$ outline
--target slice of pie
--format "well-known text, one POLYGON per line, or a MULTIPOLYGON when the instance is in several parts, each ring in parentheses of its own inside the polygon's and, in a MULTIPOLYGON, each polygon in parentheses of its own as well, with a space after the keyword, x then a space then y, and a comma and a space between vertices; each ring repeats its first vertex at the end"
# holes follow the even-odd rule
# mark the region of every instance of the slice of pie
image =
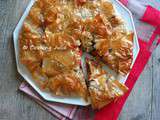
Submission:
POLYGON ((88 93, 85 80, 83 74, 82 75, 82 70, 79 68, 75 68, 77 69, 67 71, 50 78, 49 80, 48 87, 55 95, 62 96, 78 97, 79 96, 83 98, 87 101, 88 99, 88 93))
POLYGON ((123 74, 121 75, 125 75, 130 71, 133 58, 133 33, 124 32, 124 31, 115 30, 112 34, 112 36, 107 38, 98 39, 95 41, 97 41, 95 45, 95 51, 96 55, 98 55, 104 62, 105 63, 111 68, 117 72, 123 74))
POLYGON ((89 59, 87 60, 88 72, 88 87, 91 100, 91 102, 93 109, 100 109, 102 108, 113 101, 117 99, 123 95, 128 91, 128 89, 125 85, 121 83, 117 80, 110 74, 103 70, 101 65, 94 62, 93 60, 89 59))

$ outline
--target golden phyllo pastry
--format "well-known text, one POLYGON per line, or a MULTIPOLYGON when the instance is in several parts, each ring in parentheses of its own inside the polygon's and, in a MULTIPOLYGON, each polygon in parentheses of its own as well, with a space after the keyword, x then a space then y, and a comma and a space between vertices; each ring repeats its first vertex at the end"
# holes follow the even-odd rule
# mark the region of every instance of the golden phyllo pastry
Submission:
POLYGON ((126 93, 128 89, 125 85, 121 83, 117 80, 112 75, 108 73, 104 70, 103 70, 101 65, 98 64, 91 60, 87 60, 88 72, 88 87, 91 100, 91 104, 94 110, 95 109, 100 109, 102 108, 111 102, 115 100, 120 97, 126 93))
MULTIPOLYGON (((34 79, 43 89, 48 90, 55 94, 59 96, 78 96, 83 97, 86 101, 88 92, 84 77, 82 72, 81 65, 81 56, 82 52, 86 52, 100 58, 105 63, 111 68, 118 73, 125 75, 130 71, 130 67, 132 62, 133 44, 133 33, 127 31, 124 23, 122 19, 117 16, 112 3, 105 0, 36 0, 24 22, 19 38, 20 52, 20 60, 22 64, 24 64, 32 75, 34 79)), ((105 72, 98 66, 93 66, 89 61, 90 77, 89 83, 90 83, 89 89, 92 101, 93 108, 99 109, 111 101, 120 96, 126 91, 126 87, 117 81, 113 79, 111 75, 109 75, 105 72), (94 75, 92 71, 98 71, 101 73, 94 75), (93 78, 98 75, 103 78, 93 78), (117 92, 115 91, 120 90, 117 92)))
POLYGON ((133 33, 123 32, 115 30, 112 34, 112 36, 105 39, 97 39, 96 45, 96 49, 95 51, 98 56, 102 59, 104 63, 107 63, 107 65, 117 72, 122 74, 123 75, 127 75, 125 74, 129 73, 133 58, 133 33))
POLYGON ((73 96, 77 97, 78 96, 83 97, 87 102, 88 97, 88 93, 87 90, 86 85, 83 74, 82 75, 82 70, 79 68, 77 68, 73 70, 69 70, 63 73, 62 73, 50 78, 49 80, 48 87, 54 94, 55 92, 55 95, 62 96, 73 96))
POLYGON ((62 9, 68 9, 67 4, 73 5, 73 2, 66 1, 50 0, 37 0, 34 4, 29 13, 29 14, 24 22, 20 35, 19 40, 20 38, 20 60, 28 69, 37 83, 44 89, 49 90, 53 93, 60 96, 78 96, 82 97, 87 101, 87 89, 84 77, 80 66, 81 60, 81 51, 79 47, 80 45, 80 40, 74 38, 72 35, 65 32, 65 28, 68 29, 67 26, 69 26, 71 20, 66 18, 69 11, 65 13, 62 9), (68 24, 65 23, 67 19, 68 20, 68 24))

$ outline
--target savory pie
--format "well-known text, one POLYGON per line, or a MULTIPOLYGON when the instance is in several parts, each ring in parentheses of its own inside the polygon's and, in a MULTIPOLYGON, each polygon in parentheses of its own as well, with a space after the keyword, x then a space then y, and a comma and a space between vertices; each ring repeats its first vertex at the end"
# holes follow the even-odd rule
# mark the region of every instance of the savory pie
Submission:
MULTIPOLYGON (((87 52, 100 59, 110 67, 118 73, 125 75, 130 71, 130 67, 132 62, 133 42, 133 33, 128 31, 125 27, 123 20, 117 15, 111 2, 104 0, 36 0, 23 24, 23 26, 19 37, 20 51, 20 59, 21 63, 25 65, 32 75, 35 80, 43 89, 48 90, 59 96, 81 96, 87 101, 88 91, 85 79, 82 71, 81 64, 81 58, 82 52, 87 52)), ((120 83, 117 81, 112 81, 108 80, 110 85, 114 85, 118 86, 120 83)), ((94 108, 102 108, 96 106, 94 108)))

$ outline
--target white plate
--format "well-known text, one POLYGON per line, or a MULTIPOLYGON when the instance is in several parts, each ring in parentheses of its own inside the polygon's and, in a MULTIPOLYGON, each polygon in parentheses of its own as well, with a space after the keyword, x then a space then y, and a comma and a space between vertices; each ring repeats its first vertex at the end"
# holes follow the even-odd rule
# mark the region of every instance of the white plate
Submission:
MULTIPOLYGON (((18 72, 22 75, 27 82, 38 92, 40 96, 42 96, 45 100, 54 102, 58 102, 62 103, 78 105, 85 106, 89 105, 91 103, 85 101, 81 98, 69 97, 61 97, 55 96, 49 92, 41 90, 38 86, 34 81, 31 75, 25 67, 25 66, 20 63, 19 60, 19 47, 18 43, 19 33, 23 24, 23 22, 28 14, 30 9, 34 3, 35 1, 36 0, 31 0, 31 1, 25 11, 19 22, 16 27, 14 31, 13 36, 15 51, 17 67, 18 72)), ((132 31, 134 31, 134 44, 133 57, 133 61, 132 65, 133 65, 135 61, 139 51, 139 45, 136 32, 135 29, 133 21, 132 16, 129 10, 122 5, 119 1, 115 0, 111 0, 114 5, 114 6, 118 12, 122 17, 126 23, 127 28, 132 31)), ((117 75, 117 79, 120 80, 124 84, 128 76, 124 77, 117 75)))

